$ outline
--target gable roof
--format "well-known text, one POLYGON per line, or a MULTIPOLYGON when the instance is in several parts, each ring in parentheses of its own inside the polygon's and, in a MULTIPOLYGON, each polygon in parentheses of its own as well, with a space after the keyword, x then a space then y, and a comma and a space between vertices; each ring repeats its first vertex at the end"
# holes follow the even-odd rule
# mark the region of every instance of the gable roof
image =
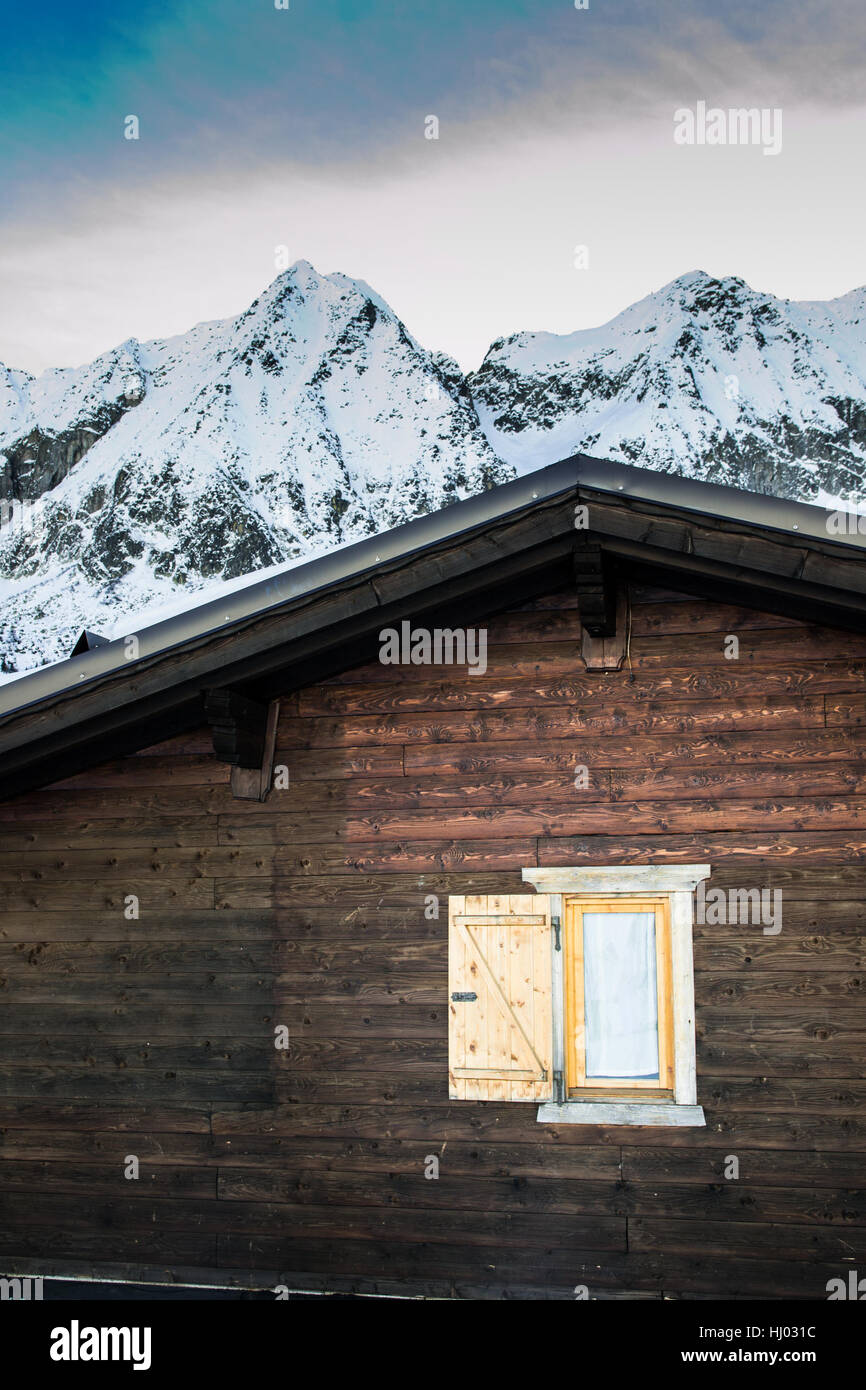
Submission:
POLYGON ((627 576, 834 626, 866 629, 866 534, 831 535, 825 509, 578 455, 306 564, 295 565, 151 626, 34 672, 0 688, 0 796, 8 797, 203 724, 205 689, 228 688, 264 700, 376 657, 378 631, 405 618, 463 626, 491 613, 574 581, 575 506, 589 507, 589 533, 608 561, 627 576))

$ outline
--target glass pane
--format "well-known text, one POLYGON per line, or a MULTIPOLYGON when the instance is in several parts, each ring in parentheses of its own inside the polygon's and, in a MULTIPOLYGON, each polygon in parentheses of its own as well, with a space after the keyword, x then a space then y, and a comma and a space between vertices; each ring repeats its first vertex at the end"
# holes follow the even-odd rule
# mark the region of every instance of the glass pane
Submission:
POLYGON ((659 1079, 659 1062, 655 924, 654 911, 583 913, 587 1078, 659 1079))

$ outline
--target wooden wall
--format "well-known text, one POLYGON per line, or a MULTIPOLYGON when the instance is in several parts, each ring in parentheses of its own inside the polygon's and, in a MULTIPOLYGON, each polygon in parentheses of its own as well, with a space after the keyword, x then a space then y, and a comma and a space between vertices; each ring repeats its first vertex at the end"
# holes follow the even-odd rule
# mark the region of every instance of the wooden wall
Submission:
POLYGON ((863 900, 866 881, 866 638, 647 589, 634 591, 630 670, 610 676, 583 672, 574 598, 562 594, 490 621, 487 674, 373 666, 284 699, 277 749, 292 782, 262 805, 235 801, 203 731, 0 806, 0 1272, 102 1272, 113 1276, 482 1297, 569 1297, 584 1283, 592 1296, 825 1297, 826 1280, 866 1266, 866 931, 863 900), (447 1101, 446 895, 520 890, 522 865, 711 861, 714 887, 782 887, 783 932, 766 937, 759 926, 695 926, 699 1092, 708 1128, 678 1131, 537 1125, 535 1106, 447 1101), (574 790, 575 763, 588 765, 590 789, 574 790), (739 660, 724 658, 725 635, 739 636, 739 660), (289 1027, 289 1050, 274 1049, 274 1028, 289 1027), (428 894, 441 898, 439 921, 424 916, 428 894), (127 1155, 140 1158, 138 1181, 123 1177, 127 1155), (722 1176, 729 1155, 740 1159, 739 1181, 722 1176), (430 1154, 440 1158, 439 1180, 423 1177, 430 1154), (129 894, 140 899, 139 920, 124 915, 129 894))

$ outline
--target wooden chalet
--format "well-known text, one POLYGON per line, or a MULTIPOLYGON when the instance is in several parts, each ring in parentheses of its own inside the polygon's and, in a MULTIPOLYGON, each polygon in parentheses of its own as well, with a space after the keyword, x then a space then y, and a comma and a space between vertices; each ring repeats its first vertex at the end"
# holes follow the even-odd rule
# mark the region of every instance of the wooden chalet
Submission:
POLYGON ((286 569, 160 624, 111 641, 82 639, 71 658, 0 687, 0 1274, 465 1298, 826 1298, 830 1282, 866 1269, 866 742, 866 538, 815 508, 578 456, 322 559, 286 569))

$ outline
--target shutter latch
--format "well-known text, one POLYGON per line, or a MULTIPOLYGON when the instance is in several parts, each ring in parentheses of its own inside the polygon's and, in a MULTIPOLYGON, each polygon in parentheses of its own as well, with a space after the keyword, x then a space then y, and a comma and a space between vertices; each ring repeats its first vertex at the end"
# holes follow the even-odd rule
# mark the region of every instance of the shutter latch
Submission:
POLYGON ((555 935, 555 951, 561 951, 561 941, 560 937, 561 927, 561 920, 559 916, 553 916, 551 920, 555 935))
POLYGON ((451 1000, 454 1002, 475 1002, 478 997, 476 992, 455 992, 451 994, 451 1000))

